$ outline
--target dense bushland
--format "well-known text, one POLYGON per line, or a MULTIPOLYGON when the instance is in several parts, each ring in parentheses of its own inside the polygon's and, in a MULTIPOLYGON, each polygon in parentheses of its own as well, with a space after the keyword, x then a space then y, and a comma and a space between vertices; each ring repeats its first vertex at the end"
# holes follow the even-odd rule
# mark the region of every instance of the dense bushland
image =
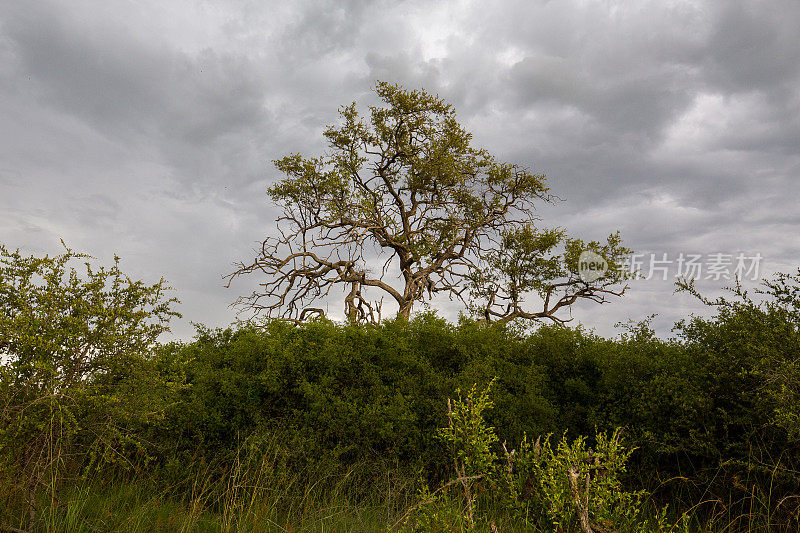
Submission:
POLYGON ((629 325, 619 337, 607 340, 576 327, 542 326, 525 332, 510 325, 485 326, 465 319, 453 325, 430 313, 370 326, 319 321, 300 327, 277 321, 213 330, 199 326, 192 342, 158 344, 154 341, 170 311, 161 285, 148 286, 126 279, 116 268, 70 275, 69 257, 38 262, 3 251, 0 402, 0 503, 0 526, 36 530, 219 530, 304 529, 375 530, 389 527, 427 529, 580 530, 582 511, 596 530, 656 529, 661 512, 666 530, 797 530, 800 505, 800 358, 800 283, 796 276, 778 276, 755 300, 742 291, 714 302, 719 311, 710 319, 692 318, 677 324, 673 340, 658 339, 644 322, 629 325), (586 486, 576 489, 568 480, 572 474, 586 486), (474 391, 460 401, 458 391, 474 391))
POLYGON ((638 448, 630 459, 628 485, 653 490, 658 501, 689 507, 704 500, 697 513, 711 518, 718 512, 732 517, 755 506, 767 512, 771 505, 787 517, 798 510, 794 495, 800 494, 800 450, 792 421, 797 412, 789 384, 777 384, 775 375, 796 364, 798 352, 787 330, 763 329, 768 314, 748 318, 727 312, 711 320, 696 319, 678 326, 679 340, 663 341, 641 324, 616 340, 603 339, 581 330, 547 326, 523 336, 504 327, 488 328, 465 321, 453 326, 431 315, 422 315, 407 323, 390 322, 378 327, 319 323, 300 328, 279 323, 233 330, 200 331, 194 343, 164 348, 185 361, 187 386, 169 416, 173 446, 185 455, 200 450, 211 456, 235 450, 242 436, 269 429, 291 440, 296 465, 323 457, 347 465, 364 459, 424 467, 431 482, 441 482, 448 474, 449 462, 434 434, 446 421, 445 405, 454 390, 486 385, 497 376, 493 391, 494 408, 484 414, 501 442, 518 443, 526 436, 566 433, 573 438, 622 427, 627 442, 638 448))

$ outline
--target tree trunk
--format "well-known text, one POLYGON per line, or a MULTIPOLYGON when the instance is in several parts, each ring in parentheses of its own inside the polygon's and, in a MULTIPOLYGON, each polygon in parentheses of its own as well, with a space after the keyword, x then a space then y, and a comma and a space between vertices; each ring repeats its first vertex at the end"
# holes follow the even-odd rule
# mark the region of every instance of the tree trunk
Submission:
POLYGON ((398 318, 402 318, 406 320, 410 319, 410 317, 413 305, 413 301, 406 301, 400 305, 397 315, 398 318))

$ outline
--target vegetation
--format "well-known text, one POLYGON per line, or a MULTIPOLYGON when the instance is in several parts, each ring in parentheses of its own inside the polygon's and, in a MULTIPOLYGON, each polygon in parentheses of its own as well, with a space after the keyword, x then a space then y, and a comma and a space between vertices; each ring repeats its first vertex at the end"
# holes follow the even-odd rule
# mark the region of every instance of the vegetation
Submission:
MULTIPOLYGON (((93 267, 91 259, 68 250, 58 257, 28 257, 0 248, 0 526, 11 531, 286 531, 290 530, 543 531, 794 531, 800 526, 800 436, 798 432, 798 355, 800 351, 800 275, 779 275, 753 297, 735 286, 732 297, 706 302, 719 308, 712 319, 692 318, 678 324, 674 340, 658 339, 644 322, 630 325, 617 339, 604 339, 580 329, 546 324, 526 334, 510 324, 487 324, 465 319, 453 325, 429 313, 369 325, 316 320, 301 326, 279 321, 214 330, 200 327, 191 342, 157 344, 173 313, 164 282, 151 285, 128 279, 118 267, 93 267)), ((700 296, 688 282, 683 288, 700 296)))
POLYGON ((273 201, 283 207, 279 236, 265 239, 253 262, 240 264, 230 278, 250 274, 265 275, 262 288, 239 302, 255 312, 299 322, 324 313, 311 303, 344 289, 344 314, 349 321, 380 323, 383 299, 372 299, 376 293, 391 299, 399 317, 409 318, 415 303, 427 301, 440 293, 460 302, 479 320, 504 323, 515 319, 562 321, 561 314, 579 299, 602 302, 625 291, 621 259, 629 252, 615 233, 605 243, 569 238, 563 229, 537 227, 536 204, 552 201, 544 177, 513 164, 498 161, 487 150, 472 147, 472 136, 458 123, 453 106, 424 91, 411 91, 380 81, 375 91, 385 105, 370 107, 367 119, 359 115, 355 103, 340 110, 342 125, 327 128, 328 154, 310 159, 294 153, 274 163, 287 177, 268 190, 273 201), (597 253, 607 268, 594 280, 579 276, 579 257, 584 250, 597 253))
POLYGON ((165 281, 150 286, 130 280, 118 269, 119 257, 111 268, 93 268, 90 262, 85 262, 83 277, 71 265, 77 260, 91 259, 68 250, 58 257, 24 257, 0 245, 0 357, 0 474, 9 496, 18 495, 26 502, 29 524, 37 523, 37 498, 41 490, 54 499, 66 473, 132 460, 142 445, 136 426, 147 424, 160 414, 160 407, 170 392, 156 389, 145 396, 140 395, 142 388, 151 389, 152 380, 161 378, 150 365, 150 353, 170 318, 177 314, 169 309, 174 300, 165 298, 165 281))

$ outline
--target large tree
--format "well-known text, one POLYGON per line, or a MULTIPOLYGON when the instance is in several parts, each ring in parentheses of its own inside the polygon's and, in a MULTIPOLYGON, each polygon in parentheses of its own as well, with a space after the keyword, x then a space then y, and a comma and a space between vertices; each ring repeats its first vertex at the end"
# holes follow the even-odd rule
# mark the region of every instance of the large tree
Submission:
POLYGON ((536 203, 553 201, 543 176, 511 163, 501 162, 484 149, 472 147, 472 136, 457 120, 454 108, 436 95, 378 81, 376 91, 384 105, 369 108, 368 117, 361 117, 354 103, 341 109, 341 123, 324 131, 330 149, 325 155, 307 158, 295 153, 273 162, 286 177, 269 189, 270 198, 283 208, 277 235, 265 238, 253 262, 239 264, 228 280, 254 272, 266 277, 258 290, 237 302, 257 312, 298 322, 323 311, 312 303, 328 296, 335 287, 344 289, 344 312, 350 321, 380 321, 382 297, 388 296, 396 303, 398 316, 409 317, 414 303, 426 301, 441 293, 460 301, 482 321, 508 321, 517 318, 563 320, 557 313, 582 298, 602 302, 610 295, 622 295, 624 274, 619 262, 627 252, 616 233, 603 244, 568 238, 562 229, 539 229, 534 211, 536 203), (585 249, 603 255, 610 267, 604 276, 585 282, 578 274, 578 256, 585 249))

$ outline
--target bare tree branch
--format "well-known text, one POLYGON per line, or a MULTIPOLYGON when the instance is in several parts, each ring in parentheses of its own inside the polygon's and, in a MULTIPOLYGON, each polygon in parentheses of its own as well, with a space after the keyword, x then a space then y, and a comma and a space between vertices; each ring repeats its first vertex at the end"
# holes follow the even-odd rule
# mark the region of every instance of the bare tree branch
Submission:
POLYGON ((409 317, 415 303, 426 301, 441 293, 461 302, 483 320, 503 322, 516 319, 565 321, 556 314, 581 299, 603 303, 609 296, 620 296, 626 289, 615 286, 622 280, 618 260, 625 250, 615 235, 604 245, 567 239, 561 230, 537 230, 534 204, 553 200, 542 176, 512 164, 497 161, 487 151, 471 147, 471 135, 456 121, 454 109, 437 96, 380 82, 376 90, 386 106, 370 108, 369 118, 361 118, 354 104, 340 109, 343 124, 326 129, 329 152, 320 158, 304 158, 296 153, 274 162, 286 177, 268 190, 271 198, 285 210, 278 222, 278 236, 265 239, 253 262, 238 264, 228 280, 255 273, 265 277, 258 290, 236 302, 255 312, 298 322, 324 313, 312 304, 340 288, 344 294, 344 313, 350 321, 376 322, 381 320, 381 294, 394 300, 400 317, 409 317), (609 260, 610 274, 597 282, 585 283, 577 277, 575 250, 579 244, 604 255, 609 260), (545 305, 536 311, 526 307, 525 296, 538 293, 545 305), (384 251, 388 256, 377 269, 370 268, 384 251))

